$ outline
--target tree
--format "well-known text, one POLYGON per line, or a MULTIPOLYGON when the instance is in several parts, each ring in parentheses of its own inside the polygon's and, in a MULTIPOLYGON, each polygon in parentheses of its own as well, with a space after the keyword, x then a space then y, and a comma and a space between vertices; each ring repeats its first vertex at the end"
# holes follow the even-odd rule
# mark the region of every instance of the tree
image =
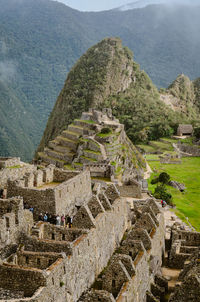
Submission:
POLYGON ((158 181, 162 183, 163 184, 168 184, 170 180, 170 175, 165 172, 163 172, 159 175, 158 180, 158 181))
POLYGON ((153 194, 156 199, 161 199, 165 200, 168 204, 172 205, 172 196, 171 194, 167 192, 167 189, 165 185, 163 184, 159 185, 158 184, 156 188, 155 189, 154 194, 153 194))

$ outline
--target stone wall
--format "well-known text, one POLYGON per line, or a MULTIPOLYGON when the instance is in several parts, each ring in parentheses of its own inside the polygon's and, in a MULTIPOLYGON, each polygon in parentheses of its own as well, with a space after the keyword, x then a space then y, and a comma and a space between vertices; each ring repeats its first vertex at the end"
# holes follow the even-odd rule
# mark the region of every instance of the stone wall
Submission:
POLYGON ((141 185, 135 181, 133 183, 133 181, 128 184, 126 184, 126 183, 121 186, 118 186, 118 190, 120 191, 121 196, 126 197, 136 198, 140 198, 142 197, 141 190, 141 185))
MULTIPOLYGON (((200 147, 198 146, 192 145, 192 146, 184 144, 180 142, 180 143, 177 144, 178 147, 180 151, 186 153, 190 154, 190 156, 199 157, 200 155, 200 147)), ((186 156, 185 154, 184 156, 186 156)))
POLYGON ((41 269, 42 270, 46 269, 55 262, 59 258, 63 256, 61 254, 51 253, 32 252, 24 251, 17 251, 17 253, 12 255, 8 257, 7 261, 3 263, 5 263, 12 264, 24 267, 35 268, 41 269))
POLYGON ((54 189, 39 190, 35 188, 26 187, 22 187, 15 182, 13 181, 8 181, 8 186, 7 195, 8 197, 15 196, 22 196, 23 198, 24 203, 28 208, 33 207, 34 209, 34 216, 35 218, 39 216, 40 212, 44 212, 48 211, 49 213, 54 214, 56 213, 55 200, 55 193, 54 189))
POLYGON ((16 166, 21 165, 20 158, 16 157, 11 158, 7 157, 0 157, 0 169, 5 168, 16 166))
POLYGON ((8 179, 12 180, 13 181, 22 178, 27 173, 31 173, 37 170, 36 166, 31 165, 23 163, 22 162, 21 167, 9 168, 5 168, 1 170, 0 171, 0 188, 2 188, 6 187, 8 179))
MULTIPOLYGON (((82 211, 83 206, 79 209, 74 219, 76 223, 76 228, 68 229, 61 227, 53 226, 48 223, 39 223, 38 228, 42 229, 39 236, 44 238, 38 238, 34 236, 23 235, 21 239, 24 249, 22 263, 26 262, 26 256, 30 257, 29 261, 32 262, 34 267, 38 266, 37 258, 40 258, 41 251, 46 253, 57 252, 65 252, 68 256, 62 260, 61 266, 57 273, 53 269, 53 274, 46 277, 46 286, 41 289, 42 283, 39 291, 39 287, 30 301, 47 302, 47 295, 52 301, 63 302, 68 302, 77 301, 81 295, 87 288, 91 286, 95 279, 107 264, 114 251, 119 244, 126 229, 127 229, 128 215, 127 208, 118 196, 118 191, 114 192, 115 186, 106 191, 112 204, 108 210, 105 210, 99 199, 92 198, 94 205, 88 203, 87 210, 95 226, 88 230, 82 230, 83 223, 80 219, 76 219, 82 211), (48 237, 53 231, 55 235, 53 240, 48 237), (63 241, 63 233, 66 237, 67 241, 63 241), (96 211, 100 206, 101 210, 96 211), (53 287, 57 285, 57 289, 53 287), (35 256, 33 252, 36 252, 35 256)), ((40 266, 43 261, 41 257, 40 266)), ((47 268, 47 274, 48 272, 50 268, 47 268)), ((104 294, 105 297, 110 295, 104 294)))
POLYGON ((33 225, 33 216, 31 212, 27 210, 24 210, 23 205, 23 200, 20 198, 12 198, 10 199, 0 199, 0 244, 4 246, 5 245, 16 243, 18 237, 20 232, 22 231, 26 233, 28 233, 33 225))
POLYGON ((180 230, 177 226, 174 226, 174 228, 171 235, 171 246, 168 259, 168 263, 169 267, 180 269, 182 269, 186 260, 200 247, 200 233, 196 232, 192 232, 180 230))
POLYGON ((89 171, 85 171, 80 173, 79 173, 74 177, 65 182, 62 183, 54 189, 55 195, 55 209, 56 213, 60 215, 64 214, 73 215, 74 211, 77 208, 74 206, 80 206, 88 201, 92 194, 91 189, 91 180, 89 171))
POLYGON ((13 288, 12 289, 16 291, 23 291, 25 296, 29 297, 33 295, 36 290, 41 286, 45 286, 46 284, 46 280, 41 270, 27 269, 23 269, 13 265, 0 265, 0 288, 9 289, 13 288))
POLYGON ((51 214, 67 214, 71 215, 76 206, 80 206, 82 203, 86 203, 91 196, 91 182, 90 175, 89 171, 85 171, 81 173, 62 171, 64 170, 54 169, 54 181, 58 182, 56 186, 54 185, 47 188, 45 186, 40 188, 33 187, 34 183, 34 177, 30 175, 23 181, 8 181, 8 188, 7 193, 8 197, 15 196, 22 196, 24 201, 27 207, 34 207, 34 217, 37 218, 42 211, 42 213, 47 212, 51 214), (65 182, 59 183, 62 179, 65 182), (25 187, 26 184, 29 187, 25 187))
MULTIPOLYGON (((153 215, 152 220, 157 220, 156 228, 149 233, 143 229, 139 228, 135 224, 129 232, 125 235, 121 245, 116 251, 106 268, 96 280, 93 287, 94 290, 86 293, 78 300, 81 302, 85 302, 94 301, 90 298, 97 299, 98 296, 101 302, 101 297, 102 289, 104 294, 107 292, 106 301, 135 302, 147 302, 147 292, 150 291, 154 284, 154 279, 156 279, 157 274, 161 274, 162 257, 164 253, 164 238, 165 230, 163 213, 161 214, 158 207, 152 200, 148 200, 148 203, 140 207, 142 218, 142 208, 143 206, 143 212, 148 211, 151 209, 149 215, 153 215), (108 295, 112 293, 112 297, 108 295)), ((161 283, 167 286, 167 282, 165 280, 161 280, 161 277, 157 277, 161 283)))

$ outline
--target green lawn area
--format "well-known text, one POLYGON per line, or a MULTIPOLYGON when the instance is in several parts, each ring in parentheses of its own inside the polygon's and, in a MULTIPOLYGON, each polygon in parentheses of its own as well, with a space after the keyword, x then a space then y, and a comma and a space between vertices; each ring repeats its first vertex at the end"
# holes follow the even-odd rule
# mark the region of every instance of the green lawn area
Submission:
POLYGON ((196 230, 200 231, 200 157, 194 157, 192 158, 182 158, 182 164, 179 165, 175 164, 162 164, 159 162, 148 161, 150 166, 154 172, 151 176, 149 183, 149 189, 153 192, 156 185, 151 185, 150 183, 151 179, 162 172, 166 172, 170 175, 172 180, 175 180, 181 183, 184 183, 186 187, 186 192, 182 193, 168 185, 168 189, 173 196, 173 203, 176 204, 176 213, 181 219, 186 220, 183 218, 188 217, 190 222, 196 229, 196 230))
POLYGON ((152 146, 158 151, 164 152, 165 151, 173 151, 174 149, 171 143, 167 143, 159 141, 150 141, 150 145, 152 146))
POLYGON ((171 138, 161 138, 161 140, 167 142, 168 143, 172 143, 170 144, 175 143, 179 142, 178 141, 177 139, 171 138))
POLYGON ((149 145, 145 145, 141 144, 136 146, 138 147, 143 150, 144 150, 145 153, 156 152, 155 148, 149 145))
POLYGON ((172 143, 177 143, 177 140, 170 138, 162 138, 161 141, 150 141, 148 145, 142 144, 137 145, 140 149, 144 150, 145 153, 153 153, 158 151, 160 152, 173 151, 174 147, 173 149, 172 143))
POLYGON ((150 160, 155 160, 159 161, 160 160, 159 156, 161 155, 153 154, 146 154, 145 157, 148 162, 148 160, 152 161, 150 160))

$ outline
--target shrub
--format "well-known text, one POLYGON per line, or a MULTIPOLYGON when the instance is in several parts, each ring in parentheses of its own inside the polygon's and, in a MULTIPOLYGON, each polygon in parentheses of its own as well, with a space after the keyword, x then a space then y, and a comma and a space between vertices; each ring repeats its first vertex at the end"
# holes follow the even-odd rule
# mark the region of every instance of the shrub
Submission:
POLYGON ((158 181, 164 184, 168 184, 170 180, 170 175, 165 172, 163 172, 159 175, 158 180, 158 181))
POLYGON ((64 286, 64 282, 62 281, 60 281, 60 287, 64 286))
POLYGON ((161 184, 163 185, 157 185, 157 187, 155 189, 153 196, 157 199, 162 199, 166 201, 167 203, 171 205, 172 203, 172 195, 169 193, 168 193, 166 188, 165 185, 161 184))
POLYGON ((156 178, 155 178, 151 180, 151 184, 155 184, 158 183, 159 179, 158 177, 156 178))

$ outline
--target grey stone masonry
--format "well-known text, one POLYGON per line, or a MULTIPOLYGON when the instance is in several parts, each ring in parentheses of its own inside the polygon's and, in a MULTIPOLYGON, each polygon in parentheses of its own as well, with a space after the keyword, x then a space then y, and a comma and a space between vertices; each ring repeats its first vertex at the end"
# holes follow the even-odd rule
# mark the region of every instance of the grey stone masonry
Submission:
POLYGON ((93 297, 93 301, 104 301, 101 295, 102 291, 112 295, 114 297, 114 301, 133 302, 144 302, 148 301, 156 302, 162 299, 167 290, 167 281, 159 275, 162 262, 162 257, 164 250, 164 232, 165 234, 164 220, 163 216, 159 210, 154 200, 150 199, 141 205, 141 215, 145 214, 145 211, 149 211, 148 215, 154 215, 159 223, 155 225, 155 229, 149 235, 147 231, 134 224, 129 232, 126 232, 123 237, 121 244, 116 250, 113 256, 110 260, 107 267, 103 271, 96 279, 96 281, 93 285, 93 291, 91 289, 82 296, 79 300, 81 302, 89 302, 93 297), (154 290, 155 296, 149 291, 154 290), (155 297, 159 295, 159 299, 155 297))
POLYGON ((75 205, 80 206, 85 203, 90 199, 92 195, 91 188, 91 182, 90 175, 88 171, 81 172, 66 171, 56 168, 48 168, 36 172, 25 175, 24 179, 19 181, 8 181, 8 192, 7 190, 8 197, 15 196, 22 196, 25 204, 29 207, 34 207, 34 217, 37 218, 40 213, 47 212, 51 214, 60 214, 58 215, 66 214, 71 215, 75 209, 75 205))

